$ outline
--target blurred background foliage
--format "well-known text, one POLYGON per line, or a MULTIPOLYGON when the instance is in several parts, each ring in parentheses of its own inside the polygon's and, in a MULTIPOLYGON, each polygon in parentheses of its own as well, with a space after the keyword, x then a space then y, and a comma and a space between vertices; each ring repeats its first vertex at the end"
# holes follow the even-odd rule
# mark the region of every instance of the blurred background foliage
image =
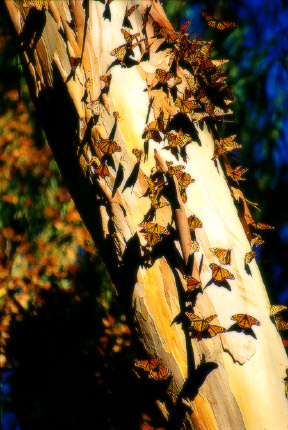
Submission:
MULTIPOLYGON (((46 143, 28 94, 15 46, 9 35, 3 17, 0 21, 0 226, 0 285, 2 392, 2 430, 61 429, 127 429, 127 406, 131 412, 129 428, 138 428, 141 417, 148 420, 151 406, 132 371, 135 352, 131 352, 129 330, 117 305, 117 298, 103 264, 70 198, 46 143)), ((237 154, 241 165, 249 168, 246 182, 241 183, 241 188, 248 199, 259 203, 262 213, 259 219, 275 226, 276 230, 262 235, 267 243, 258 248, 260 268, 272 302, 286 304, 288 297, 288 289, 286 255, 288 240, 288 219, 285 202, 288 178, 287 93, 288 8, 284 1, 244 0, 240 2, 224 0, 189 1, 185 0, 165 0, 164 7, 174 26, 178 27, 190 19, 194 19, 189 29, 191 33, 214 41, 214 57, 231 60, 225 67, 235 99, 234 107, 235 123, 228 130, 237 134, 237 141, 244 146, 237 154), (240 26, 232 32, 218 32, 208 27, 198 12, 205 11, 219 18, 235 21, 240 26)), ((151 397, 151 387, 148 383, 146 395, 151 397)))

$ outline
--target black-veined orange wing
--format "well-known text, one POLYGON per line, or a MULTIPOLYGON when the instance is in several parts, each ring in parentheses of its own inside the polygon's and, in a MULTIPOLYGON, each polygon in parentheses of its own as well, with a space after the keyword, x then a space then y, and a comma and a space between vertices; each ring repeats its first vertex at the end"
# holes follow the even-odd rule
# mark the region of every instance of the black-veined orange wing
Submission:
POLYGON ((177 99, 175 103, 176 106, 179 107, 180 111, 183 113, 189 113, 193 110, 199 107, 199 105, 197 101, 193 100, 189 100, 183 99, 184 100, 178 99, 177 99))
POLYGON ((259 326, 261 325, 259 321, 255 318, 249 315, 245 314, 236 314, 231 317, 232 320, 235 320, 240 327, 246 329, 250 329, 252 325, 256 325, 259 326))
POLYGON ((222 333, 223 333, 227 331, 226 329, 220 326, 214 325, 210 325, 209 323, 208 332, 211 337, 217 336, 215 335, 222 333))
POLYGON ((231 249, 213 248, 209 248, 212 253, 219 259, 219 261, 221 264, 230 265, 231 261, 231 249))
POLYGON ((203 227, 202 223, 195 215, 191 215, 190 217, 189 215, 188 221, 189 229, 192 231, 196 229, 196 228, 200 228, 203 227))
POLYGON ((276 318, 275 316, 275 321, 277 329, 280 330, 288 330, 288 323, 285 321, 284 321, 282 316, 277 316, 276 318))
POLYGON ((281 305, 272 305, 270 309, 270 316, 273 316, 281 312, 282 311, 287 309, 287 306, 281 305))
POLYGON ((144 370, 145 371, 149 372, 152 370, 157 368, 157 367, 161 362, 161 360, 156 358, 150 358, 146 360, 135 361, 135 366, 140 368, 144 370))
POLYGON ((122 150, 121 149, 120 147, 115 141, 107 139, 102 139, 104 140, 100 140, 96 141, 96 143, 99 149, 105 154, 110 155, 114 153, 114 152, 118 152, 122 150))
POLYGON ((150 232, 149 232, 145 234, 144 237, 149 245, 152 246, 153 246, 162 240, 162 236, 156 233, 150 232))
POLYGON ((201 282, 193 277, 189 275, 185 277, 187 290, 190 292, 192 292, 198 288, 201 288, 201 282))
POLYGON ((132 148, 132 153, 136 156, 137 162, 140 163, 141 161, 142 156, 143 152, 143 151, 136 148, 134 148, 133 150, 132 148))
POLYGON ((216 264, 212 263, 208 266, 211 268, 212 272, 212 278, 214 282, 219 283, 220 283, 226 280, 227 279, 231 279, 231 280, 235 279, 234 275, 226 269, 216 264))
POLYGON ((104 163, 100 164, 95 170, 95 174, 96 174, 101 177, 103 178, 107 176, 109 176, 109 171, 107 165, 104 163))
POLYGON ((251 251, 245 254, 245 264, 249 264, 257 255, 258 257, 258 253, 253 251, 251 251))
POLYGON ((185 24, 180 27, 179 32, 183 34, 185 34, 188 28, 189 27, 193 20, 192 19, 188 21, 185 24))
POLYGON ((126 55, 128 51, 128 46, 129 45, 125 44, 113 49, 110 53, 110 55, 114 56, 122 63, 125 58, 126 55))
POLYGON ((200 12, 200 13, 210 27, 223 31, 224 30, 233 29, 237 27, 237 26, 235 23, 227 21, 222 21, 217 19, 213 16, 205 12, 200 12))
POLYGON ((161 364, 159 364, 155 369, 151 369, 150 373, 149 374, 149 378, 151 378, 157 380, 164 380, 171 376, 171 372, 164 366, 161 364))
POLYGON ((139 4, 137 4, 133 6, 127 10, 126 10, 125 14, 128 19, 134 11, 139 7, 139 4))
POLYGON ((124 37, 126 42, 128 45, 132 45, 133 40, 136 38, 141 34, 139 33, 137 33, 133 35, 132 36, 129 32, 122 28, 121 31, 124 37))
POLYGON ((250 244, 252 249, 254 246, 258 246, 264 243, 264 241, 260 235, 256 234, 254 234, 253 239, 252 237, 250 244))

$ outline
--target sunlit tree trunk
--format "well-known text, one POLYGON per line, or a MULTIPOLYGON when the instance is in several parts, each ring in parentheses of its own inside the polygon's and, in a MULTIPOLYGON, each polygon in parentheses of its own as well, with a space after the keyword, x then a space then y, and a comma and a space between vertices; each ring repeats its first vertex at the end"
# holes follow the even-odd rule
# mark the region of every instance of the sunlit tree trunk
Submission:
MULTIPOLYGON (((238 194, 227 182, 227 178, 218 159, 213 160, 214 140, 212 131, 205 121, 197 122, 190 112, 179 115, 180 107, 172 96, 173 86, 180 101, 186 87, 192 87, 193 78, 189 70, 177 66, 168 84, 160 85, 155 73, 157 68, 167 71, 173 67, 171 43, 167 35, 173 36, 174 32, 159 2, 139 1, 139 6, 129 17, 132 29, 124 28, 132 34, 141 33, 131 43, 125 39, 121 30, 126 9, 136 5, 137 1, 115 0, 111 2, 71 0, 67 1, 35 0, 36 7, 31 6, 32 0, 24 8, 21 0, 4 0, 21 54, 28 85, 49 143, 73 199, 107 266, 130 324, 135 330, 149 357, 162 360, 163 369, 158 366, 154 373, 164 372, 163 379, 152 381, 164 391, 157 403, 170 429, 178 429, 185 424, 188 429, 260 429, 271 430, 288 428, 288 410, 283 381, 287 364, 287 358, 279 335, 269 316, 270 304, 255 259, 249 265, 251 274, 245 270, 244 257, 251 249, 250 243, 249 216, 245 210, 242 223, 232 198, 238 194), (190 323, 185 310, 205 318, 215 313, 219 316, 211 323, 228 329, 233 323, 231 315, 248 314, 258 319, 262 325, 252 327, 255 337, 240 330, 232 330, 210 338, 208 330, 189 336, 190 323), (235 277, 219 284, 211 282, 212 273, 209 264, 219 262, 209 249, 214 247, 232 249, 229 270, 235 277), (191 141, 185 147, 186 155, 177 160, 164 141, 164 131, 178 114, 175 128, 191 135, 191 141), (172 161, 174 166, 180 164, 195 182, 186 185, 187 203, 178 176, 169 171, 165 161, 172 161), (144 220, 164 226, 169 232, 153 238, 162 240, 149 248, 145 236, 150 231, 144 220), (202 283, 202 291, 192 298, 187 296, 187 279, 189 275, 202 283), (204 225, 191 233, 188 218, 194 214, 204 225), (110 139, 120 147, 112 154, 105 154, 105 140, 110 139), (126 43, 126 55, 120 60, 110 52, 126 43), (162 198, 153 188, 156 178, 165 180, 162 198), (192 253, 194 234, 201 248, 192 253), (155 125, 144 130, 155 119, 162 120, 164 124, 155 125), (164 39, 162 30, 171 47, 160 46, 164 39), (145 27, 150 47, 150 59, 145 40, 145 27), (141 158, 135 149, 146 152, 141 158), (177 72, 181 80, 173 84, 177 72), (147 24, 142 26, 146 10, 147 24), (111 74, 111 82, 103 77, 111 74), (101 175, 101 166, 108 175, 101 175), (156 22, 163 28, 158 32, 156 22)), ((145 379, 149 372, 138 366, 134 369, 145 379)))

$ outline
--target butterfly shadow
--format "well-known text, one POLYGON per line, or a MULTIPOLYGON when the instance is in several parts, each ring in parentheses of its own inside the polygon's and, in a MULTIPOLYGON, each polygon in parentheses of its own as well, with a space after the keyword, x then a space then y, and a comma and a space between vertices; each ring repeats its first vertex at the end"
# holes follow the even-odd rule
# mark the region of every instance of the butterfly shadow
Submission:
POLYGON ((234 331, 238 333, 242 333, 246 335, 249 335, 257 339, 257 338, 252 328, 244 328, 240 327, 237 323, 235 323, 231 325, 227 331, 228 332, 234 331))
POLYGON ((36 8, 30 8, 25 21, 23 27, 19 36, 19 41, 20 45, 27 53, 28 57, 33 56, 33 52, 35 48, 43 33, 46 23, 46 14, 44 9, 40 10, 36 8))
POLYGON ((191 409, 185 402, 185 398, 188 398, 190 402, 194 400, 200 388, 209 374, 219 366, 214 362, 206 362, 200 364, 189 376, 183 385, 182 389, 175 404, 170 413, 167 428, 167 430, 174 430, 180 428, 185 418, 186 412, 191 413, 191 409))
POLYGON ((247 274, 251 276, 252 276, 252 275, 249 265, 245 263, 244 268, 247 274))
POLYGON ((217 287, 222 287, 226 289, 231 292, 231 288, 227 280, 226 279, 220 282, 215 282, 215 280, 213 280, 213 278, 204 286, 203 290, 204 289, 210 286, 211 285, 215 285, 217 287))
POLYGON ((201 143, 197 132, 194 125, 190 119, 184 113, 178 112, 169 122, 166 129, 166 132, 173 130, 177 132, 181 131, 186 134, 189 134, 193 140, 199 144, 201 147, 201 143))
POLYGON ((135 60, 128 56, 127 58, 124 58, 122 62, 118 59, 114 60, 107 69, 106 72, 106 73, 113 67, 119 65, 123 68, 130 68, 134 66, 139 64, 138 61, 135 60))

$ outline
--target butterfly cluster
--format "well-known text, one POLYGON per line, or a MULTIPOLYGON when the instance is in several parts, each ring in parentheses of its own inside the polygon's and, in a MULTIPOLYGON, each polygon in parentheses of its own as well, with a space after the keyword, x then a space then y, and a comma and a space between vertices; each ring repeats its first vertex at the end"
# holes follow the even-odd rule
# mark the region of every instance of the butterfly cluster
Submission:
MULTIPOLYGON (((228 60, 212 60, 213 44, 203 40, 198 36, 191 38, 187 31, 191 21, 186 22, 178 31, 173 31, 155 20, 151 5, 146 7, 142 15, 142 30, 138 32, 133 31, 132 18, 139 5, 126 8, 120 32, 124 43, 110 51, 112 62, 105 75, 100 78, 102 87, 96 100, 86 100, 87 106, 91 111, 96 122, 103 111, 110 112, 107 100, 112 77, 108 72, 114 66, 125 68, 136 66, 150 59, 150 55, 163 51, 169 60, 155 68, 152 79, 147 80, 147 92, 149 103, 145 126, 142 133, 143 147, 136 147, 131 150, 134 167, 122 190, 133 187, 137 180, 141 167, 151 155, 149 144, 162 150, 169 151, 174 161, 164 161, 156 150, 154 150, 155 165, 147 176, 143 173, 147 186, 143 196, 150 200, 150 207, 137 227, 143 253, 143 266, 148 269, 153 263, 153 255, 163 249, 171 238, 171 242, 179 240, 183 256, 176 257, 184 293, 185 305, 181 315, 176 322, 181 322, 183 329, 187 328, 190 338, 197 341, 226 333, 232 330, 254 335, 254 326, 260 326, 260 322, 253 316, 243 313, 238 313, 231 316, 231 327, 226 328, 214 322, 216 314, 204 317, 199 315, 195 306, 197 297, 207 286, 212 284, 218 287, 226 287, 236 278, 228 268, 233 257, 233 250, 219 247, 210 248, 210 258, 211 281, 204 287, 200 278, 203 261, 203 254, 199 266, 195 271, 194 254, 202 250, 197 240, 197 230, 203 227, 201 220, 195 215, 187 216, 184 225, 190 235, 189 262, 185 260, 181 242, 180 224, 177 216, 189 198, 189 187, 193 187, 194 180, 189 173, 185 171, 187 163, 187 151, 190 145, 197 145, 197 126, 202 127, 204 120, 208 123, 214 137, 214 148, 211 163, 222 166, 226 174, 227 183, 234 199, 244 207, 241 219, 252 249, 243 256, 243 264, 247 267, 258 255, 254 248, 265 242, 255 230, 273 229, 269 225, 255 221, 250 212, 250 205, 258 210, 257 205, 245 198, 239 186, 247 170, 241 166, 235 166, 231 161, 236 150, 241 148, 235 134, 223 135, 222 126, 231 121, 233 96, 230 90, 222 67, 228 60), (168 218, 158 216, 161 210, 172 212, 171 224, 158 221, 168 218)), ((100 180, 105 180, 111 169, 116 170, 113 154, 122 151, 115 134, 119 114, 115 113, 113 126, 109 136, 99 136, 94 140, 93 155, 89 162, 93 175, 100 180)), ((158 357, 135 362, 138 374, 155 380, 168 380, 171 374, 158 357)), ((205 13, 200 14, 211 28, 222 31, 235 29, 236 24, 226 21, 221 21, 205 13)), ((124 177, 122 165, 119 161, 112 193, 113 198, 124 177)), ((288 325, 279 314, 281 310, 273 314, 278 330, 288 330, 288 325)), ((112 0, 106 0, 104 14, 105 19, 111 19, 110 4, 112 0)), ((121 249, 116 233, 112 231, 111 236, 120 255, 121 249)), ((72 69, 79 66, 79 58, 70 59, 72 69)))

